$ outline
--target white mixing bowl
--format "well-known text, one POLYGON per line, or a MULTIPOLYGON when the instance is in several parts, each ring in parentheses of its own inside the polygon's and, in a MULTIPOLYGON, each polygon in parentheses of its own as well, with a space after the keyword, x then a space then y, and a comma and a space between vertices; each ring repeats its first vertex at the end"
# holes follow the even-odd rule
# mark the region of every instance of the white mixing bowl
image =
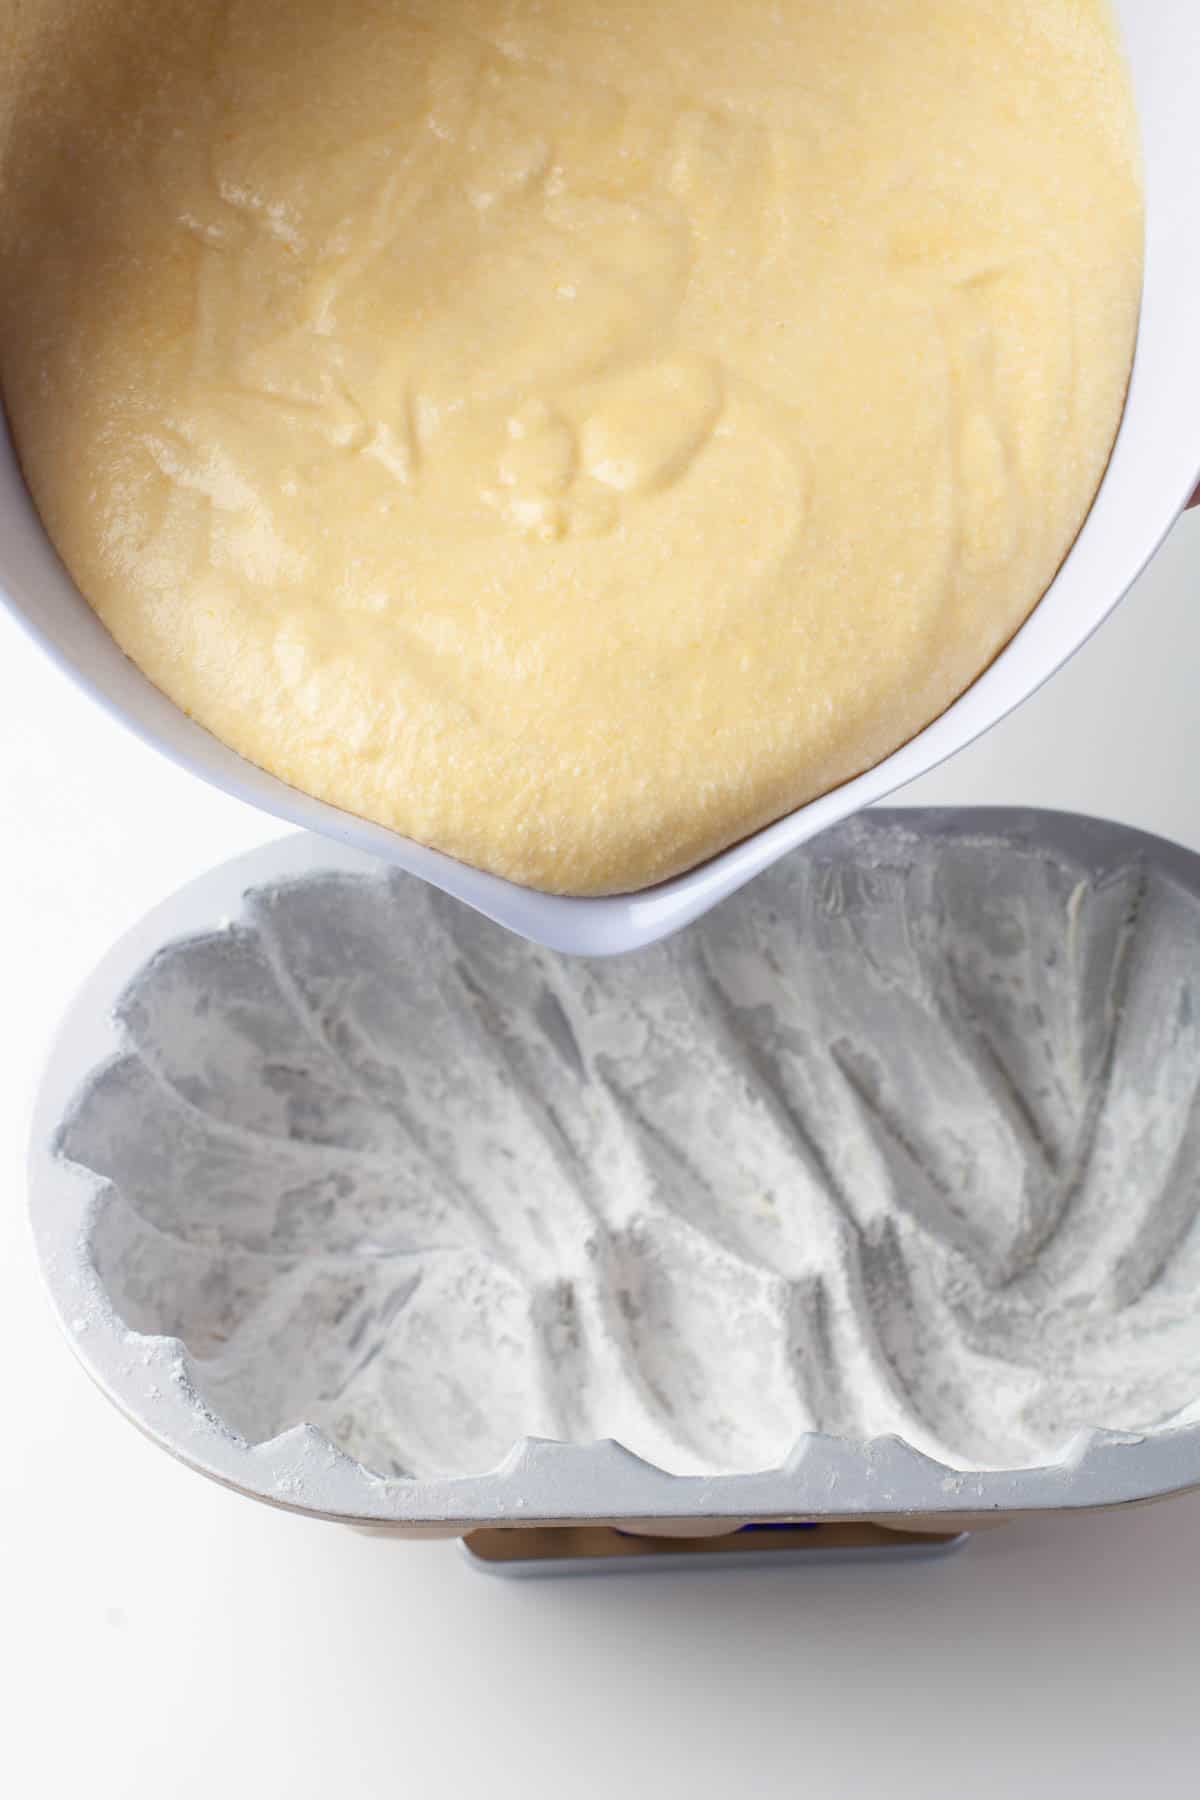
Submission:
POLYGON ((1128 405, 1109 473, 1087 524, 1048 595, 1000 657, 954 706, 900 750, 872 770, 796 811, 693 871, 640 894, 595 900, 543 896, 479 871, 307 796, 249 764, 189 719, 129 662, 82 599, 58 559, 36 516, 0 423, 0 596, 73 678, 150 743, 227 792, 282 818, 375 854, 433 883, 514 931, 561 951, 589 954, 617 954, 651 942, 687 924, 814 834, 904 785, 966 745, 1031 694, 1077 650, 1131 586, 1185 505, 1200 475, 1200 5, 1195 0, 1116 0, 1132 66, 1143 124, 1148 192, 1147 276, 1140 336, 1128 405))

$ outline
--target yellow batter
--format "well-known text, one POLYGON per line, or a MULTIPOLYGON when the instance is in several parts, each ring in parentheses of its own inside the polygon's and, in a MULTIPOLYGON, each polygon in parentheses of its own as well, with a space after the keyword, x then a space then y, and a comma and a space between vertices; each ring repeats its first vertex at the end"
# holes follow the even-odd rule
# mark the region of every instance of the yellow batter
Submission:
POLYGON ((24 83, 6 184, 0 371, 24 468, 48 529, 97 613, 149 677, 218 736, 293 785, 526 885, 578 894, 630 890, 681 870, 882 758, 942 710, 993 657, 1047 587, 1089 508, 1118 428, 1142 285, 1142 213, 1133 104, 1106 0, 265 0, 126 4, 84 6, 24 83))

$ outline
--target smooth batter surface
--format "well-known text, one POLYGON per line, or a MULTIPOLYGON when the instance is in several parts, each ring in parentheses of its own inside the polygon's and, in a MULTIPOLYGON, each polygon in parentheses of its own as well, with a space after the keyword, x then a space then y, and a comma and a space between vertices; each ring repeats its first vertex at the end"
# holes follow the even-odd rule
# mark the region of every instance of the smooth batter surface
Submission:
POLYGON ((86 8, 21 96, 7 174, 0 369, 23 465, 49 531, 98 614, 149 677, 223 740, 296 786, 524 884, 583 894, 635 888, 687 867, 883 757, 940 712, 994 656, 1049 584, 1090 506, 1120 421, 1141 287, 1142 209, 1133 107, 1106 0, 601 0, 249 0, 146 8, 86 8))

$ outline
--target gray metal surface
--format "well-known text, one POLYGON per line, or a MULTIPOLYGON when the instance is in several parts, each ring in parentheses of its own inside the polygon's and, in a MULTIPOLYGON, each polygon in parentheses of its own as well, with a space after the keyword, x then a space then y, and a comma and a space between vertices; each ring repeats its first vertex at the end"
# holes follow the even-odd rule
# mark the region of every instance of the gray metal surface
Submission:
POLYGON ((604 1528, 472 1531, 462 1540, 461 1549, 467 1565, 477 1572, 505 1579, 532 1579, 673 1573, 768 1567, 797 1570, 843 1565, 937 1561, 966 1547, 969 1533, 922 1535, 869 1526, 748 1526, 720 1537, 650 1538, 604 1528))
MULTIPOLYGON (((96 1245, 120 1187, 63 1160, 62 1147, 81 1160, 71 1129, 86 1112, 77 1097, 107 1093, 104 1082, 129 1054, 130 990, 147 968, 172 966, 163 948, 187 940, 219 941, 224 921, 248 917, 244 894, 349 875, 373 885, 384 879, 376 865, 353 853, 302 837, 274 845, 214 872, 153 912, 112 954, 84 990, 64 1027, 39 1099, 31 1162, 34 1229, 52 1300, 82 1360, 105 1391, 144 1431, 192 1466, 264 1501, 334 1518, 391 1526, 415 1534, 448 1534, 484 1523, 669 1522, 920 1517, 950 1522, 975 1516, 1129 1503, 1200 1484, 1200 1431, 1176 1393, 1170 1420, 1153 1428, 1064 1431, 1046 1466, 974 1469, 928 1456, 893 1436, 856 1439, 807 1429, 774 1468, 758 1473, 670 1473, 610 1442, 559 1442, 525 1436, 488 1473, 397 1475, 369 1468, 334 1442, 344 1423, 326 1409, 322 1428, 270 1415, 283 1429, 251 1443, 223 1415, 211 1341, 197 1347, 144 1327, 161 1301, 169 1257, 147 1270, 124 1242, 109 1259, 108 1275, 119 1269, 122 1307, 151 1306, 140 1331, 127 1328, 97 1267, 96 1245)), ((830 834, 805 854, 804 871, 834 870, 842 883, 875 869, 905 839, 927 857, 931 845, 962 873, 984 848, 993 865, 982 892, 1019 858, 1072 868, 1120 922, 1124 891, 1162 890, 1152 937, 1171 945, 1198 912, 1200 859, 1124 828, 1047 813, 908 813, 869 816, 830 834)), ((1179 1213, 1178 1181, 1148 1211, 1143 1230, 1104 1271, 1118 1307, 1174 1271, 1173 1330, 1189 1332, 1199 1306, 1181 1250, 1192 1215, 1179 1213)), ((773 881, 784 894, 799 872, 780 871, 699 929, 733 955, 744 908, 770 906, 773 881)), ((1170 956, 1144 977, 1146 1015, 1167 1017, 1180 995, 1170 956), (1175 984, 1157 1000, 1154 982, 1175 984)), ((115 1106, 99 1110, 118 1146, 135 1136, 129 1098, 117 1085, 115 1106)), ((1022 1269, 988 1263, 995 1246, 964 1241, 945 1254, 980 1253, 988 1280, 999 1290, 1022 1269)), ((222 1233, 208 1193, 195 1193, 193 1210, 209 1247, 222 1233)), ((1090 930, 1082 980, 1107 941, 1102 920, 1090 930)), ((988 1400, 967 1393, 961 1414, 974 1433, 988 1400)), ((937 1183, 943 1151, 931 1139, 919 1153, 937 1183)), ((1140 1366, 1161 1354, 1157 1333, 1138 1343, 1140 1366)), ((702 1448, 710 1463, 719 1454, 711 1420, 702 1448)), ((568 997, 579 993, 576 965, 565 964, 568 997)), ((94 1128, 86 1146, 93 1169, 102 1164, 94 1128)), ((665 956, 691 958, 693 933, 665 956)), ((957 1229, 951 1219, 934 1222, 933 1238, 957 1229)), ((317 1394, 299 1391, 297 1421, 317 1394)), ((1173 1053, 1186 1062, 1191 1040, 1185 1033, 1173 1053)), ((1184 1156, 1187 1131, 1173 1125, 1184 1156)))

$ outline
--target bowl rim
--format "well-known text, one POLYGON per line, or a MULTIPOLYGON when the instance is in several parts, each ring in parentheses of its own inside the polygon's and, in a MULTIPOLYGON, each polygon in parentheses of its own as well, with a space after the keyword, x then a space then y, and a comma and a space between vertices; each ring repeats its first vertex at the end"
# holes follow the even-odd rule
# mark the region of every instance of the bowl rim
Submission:
POLYGON ((558 896, 524 888, 304 794, 237 755, 175 706, 124 656, 80 595, 50 544, 27 492, 0 407, 0 600, 75 683, 148 744, 237 799, 286 821, 373 854, 441 888, 516 933, 560 952, 608 956, 643 947, 681 928, 816 833, 927 773, 982 734, 1040 688, 1092 635, 1141 574, 1182 512, 1200 479, 1200 336, 1194 322, 1200 286, 1200 119, 1192 99, 1200 87, 1200 17, 1192 0, 1161 0, 1150 10, 1138 0, 1116 0, 1116 11, 1130 57, 1142 123, 1147 179, 1146 285, 1129 396, 1111 461, 1087 521, 1043 600, 987 669, 939 717, 873 768, 775 821, 691 870, 641 892, 604 898, 558 896))

